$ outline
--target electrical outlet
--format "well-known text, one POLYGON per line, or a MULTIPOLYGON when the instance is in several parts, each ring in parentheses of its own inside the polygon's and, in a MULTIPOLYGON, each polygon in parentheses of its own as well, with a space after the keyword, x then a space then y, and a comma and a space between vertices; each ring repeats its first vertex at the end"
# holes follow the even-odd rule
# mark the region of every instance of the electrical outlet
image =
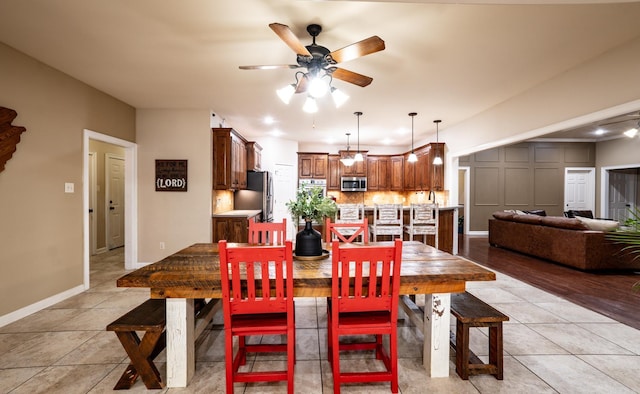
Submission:
POLYGON ((164 250, 165 248, 165 242, 160 242, 160 245, 159 246, 161 250, 164 250))
POLYGON ((66 183, 64 184, 65 188, 65 193, 74 193, 74 183, 66 183))

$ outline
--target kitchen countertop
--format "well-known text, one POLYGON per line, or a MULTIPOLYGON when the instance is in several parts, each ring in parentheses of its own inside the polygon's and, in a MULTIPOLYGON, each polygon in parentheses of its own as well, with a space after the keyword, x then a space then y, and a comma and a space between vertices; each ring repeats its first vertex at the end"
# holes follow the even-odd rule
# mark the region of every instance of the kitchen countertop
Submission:
POLYGON ((250 218, 254 217, 258 215, 263 211, 259 210, 230 210, 232 211, 227 211, 225 212, 212 214, 213 219, 214 218, 224 218, 243 217, 250 218))
MULTIPOLYGON (((441 210, 450 210, 462 208, 463 207, 459 205, 456 205, 452 206, 439 206, 438 209, 441 210)), ((365 205, 364 208, 366 210, 373 210, 375 206, 371 205, 365 205)), ((403 210, 408 210, 410 209, 410 205, 404 205, 403 208, 403 210)))

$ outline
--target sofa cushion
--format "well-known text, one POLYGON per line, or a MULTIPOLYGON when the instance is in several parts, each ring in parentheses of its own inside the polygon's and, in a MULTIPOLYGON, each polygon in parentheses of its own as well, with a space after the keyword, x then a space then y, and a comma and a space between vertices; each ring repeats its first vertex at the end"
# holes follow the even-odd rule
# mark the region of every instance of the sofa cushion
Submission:
POLYGON ((509 211, 497 211, 493 213, 493 217, 497 219, 504 220, 510 220, 513 218, 514 214, 513 212, 509 211))
POLYGON ((541 209, 536 209, 538 210, 527 210, 523 213, 530 214, 541 216, 547 216, 546 213, 546 211, 541 209))
POLYGON ((520 215, 514 215, 512 219, 512 221, 516 222, 532 224, 541 224, 542 216, 526 214, 522 214, 520 215))
POLYGON ((587 228, 591 230, 604 231, 610 231, 615 229, 619 227, 619 222, 612 220, 592 219, 584 217, 576 216, 576 219, 583 223, 587 228))
POLYGON ((568 229, 577 230, 586 230, 589 228, 579 220, 574 218, 568 218, 556 216, 546 216, 541 219, 541 224, 552 227, 568 229))

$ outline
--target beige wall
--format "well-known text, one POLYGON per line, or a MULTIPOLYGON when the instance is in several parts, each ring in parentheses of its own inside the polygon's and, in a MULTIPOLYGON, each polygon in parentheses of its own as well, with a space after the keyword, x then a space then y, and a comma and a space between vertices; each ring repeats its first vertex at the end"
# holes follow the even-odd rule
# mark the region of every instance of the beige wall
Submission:
POLYGON ((83 129, 89 129, 130 141, 135 141, 135 109, 66 75, 32 59, 0 43, 0 105, 16 110, 18 115, 13 124, 26 127, 16 151, 0 176, 0 317, 83 285, 83 260, 82 141, 83 129), (75 194, 64 194, 65 182, 75 183, 75 194))
POLYGON ((527 210, 544 209, 548 215, 563 216, 564 194, 564 173, 566 167, 595 167, 595 143, 537 143, 522 143, 478 152, 460 159, 460 165, 470 167, 470 182, 469 231, 487 231, 488 226, 487 221, 494 211, 508 209, 527 210))
POLYGON ((196 242, 211 242, 212 145, 209 110, 160 110, 142 109, 137 114, 138 170, 138 210, 139 262, 145 263, 154 262, 196 242), (155 159, 167 159, 188 160, 188 192, 155 192, 155 159), (165 242, 165 249, 160 249, 160 242, 165 242))

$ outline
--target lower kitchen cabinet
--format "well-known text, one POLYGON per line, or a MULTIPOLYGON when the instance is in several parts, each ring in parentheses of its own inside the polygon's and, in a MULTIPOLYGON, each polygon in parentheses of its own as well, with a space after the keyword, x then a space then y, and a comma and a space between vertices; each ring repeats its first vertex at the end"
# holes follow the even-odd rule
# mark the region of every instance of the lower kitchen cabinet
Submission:
POLYGON ((248 243, 248 229, 249 221, 257 221, 259 218, 259 214, 258 216, 247 218, 246 216, 236 217, 216 217, 212 218, 212 242, 216 243, 221 240, 226 240, 229 242, 248 243))

